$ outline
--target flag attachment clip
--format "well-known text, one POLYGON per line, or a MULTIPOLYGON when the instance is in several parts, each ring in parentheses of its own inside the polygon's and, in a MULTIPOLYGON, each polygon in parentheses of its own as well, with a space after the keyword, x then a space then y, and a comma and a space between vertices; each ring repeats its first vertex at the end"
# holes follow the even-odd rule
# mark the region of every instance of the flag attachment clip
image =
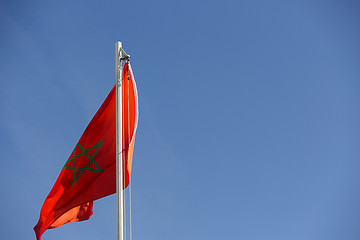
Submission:
POLYGON ((122 54, 122 58, 121 56, 120 60, 127 60, 127 62, 130 58, 130 55, 127 54, 122 47, 120 47, 120 51, 122 54))

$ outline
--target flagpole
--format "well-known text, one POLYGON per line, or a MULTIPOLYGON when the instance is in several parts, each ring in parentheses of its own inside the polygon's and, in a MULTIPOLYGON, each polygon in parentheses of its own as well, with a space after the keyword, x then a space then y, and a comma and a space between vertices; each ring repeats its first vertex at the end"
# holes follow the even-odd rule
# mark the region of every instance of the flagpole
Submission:
POLYGON ((121 103, 122 95, 121 87, 122 69, 122 43, 118 41, 116 44, 116 191, 117 213, 117 240, 124 240, 124 217, 123 210, 124 212, 123 183, 123 176, 122 141, 122 101, 121 103))

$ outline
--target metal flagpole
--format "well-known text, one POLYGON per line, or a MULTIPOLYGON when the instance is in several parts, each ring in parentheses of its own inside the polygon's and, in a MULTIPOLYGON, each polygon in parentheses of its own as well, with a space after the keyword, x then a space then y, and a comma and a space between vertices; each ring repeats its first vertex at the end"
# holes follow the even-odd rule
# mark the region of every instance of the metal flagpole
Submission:
POLYGON ((123 197, 123 171, 122 146, 122 101, 121 103, 122 95, 121 87, 122 69, 122 56, 123 54, 121 50, 122 48, 122 42, 116 42, 116 191, 117 213, 117 240, 124 240, 124 219, 123 212, 124 208, 123 197))
POLYGON ((124 184, 124 168, 123 155, 124 157, 122 146, 123 136, 122 129, 123 119, 122 113, 122 61, 127 61, 131 57, 122 49, 122 43, 118 41, 116 44, 116 191, 117 213, 117 240, 124 240, 125 225, 124 218, 124 192, 123 188, 124 184))

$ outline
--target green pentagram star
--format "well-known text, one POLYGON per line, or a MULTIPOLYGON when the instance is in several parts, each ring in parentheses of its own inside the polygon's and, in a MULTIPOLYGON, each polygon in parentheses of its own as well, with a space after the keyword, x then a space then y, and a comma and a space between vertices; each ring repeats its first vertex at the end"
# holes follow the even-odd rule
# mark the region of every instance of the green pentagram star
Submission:
POLYGON ((64 169, 70 169, 74 171, 74 176, 72 184, 73 186, 84 172, 86 170, 92 171, 95 172, 101 172, 102 170, 99 166, 94 160, 94 158, 98 151, 103 141, 101 141, 96 144, 92 146, 85 150, 78 142, 76 146, 82 151, 80 153, 76 154, 75 153, 75 147, 72 154, 72 157, 68 159, 63 168, 64 169), (84 168, 78 168, 76 165, 76 159, 83 155, 85 155, 89 160, 84 168), (89 152, 96 147, 95 151, 91 157, 89 154, 89 152), (73 162, 73 166, 66 166, 69 162, 73 162), (92 162, 95 167, 95 168, 88 167, 92 162), (79 175, 77 176, 77 171, 80 171, 79 175))

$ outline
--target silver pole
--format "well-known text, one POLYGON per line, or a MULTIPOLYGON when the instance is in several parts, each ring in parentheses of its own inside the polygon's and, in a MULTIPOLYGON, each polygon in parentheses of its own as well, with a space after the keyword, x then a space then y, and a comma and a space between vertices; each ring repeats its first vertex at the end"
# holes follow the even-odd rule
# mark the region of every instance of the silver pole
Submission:
POLYGON ((121 59, 123 54, 121 50, 122 48, 122 43, 118 41, 116 44, 116 190, 117 212, 117 240, 124 240, 124 217, 123 213, 124 209, 123 194, 123 170, 122 147, 122 101, 121 103, 122 95, 121 88, 122 66, 122 61, 121 59))

